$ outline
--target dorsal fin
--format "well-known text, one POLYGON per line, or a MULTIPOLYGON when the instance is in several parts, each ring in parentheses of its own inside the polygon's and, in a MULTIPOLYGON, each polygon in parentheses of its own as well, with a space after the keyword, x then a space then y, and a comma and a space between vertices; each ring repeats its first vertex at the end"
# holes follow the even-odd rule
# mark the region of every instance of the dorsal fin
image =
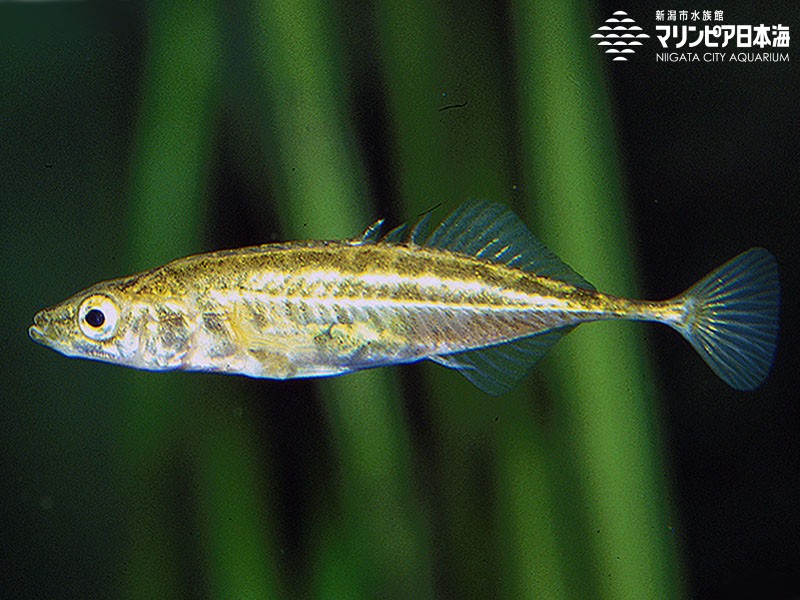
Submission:
MULTIPOLYGON (((517 215, 501 204, 480 200, 472 200, 462 205, 431 232, 431 213, 427 213, 413 228, 407 238, 407 243, 444 249, 512 267, 568 283, 585 289, 594 290, 594 286, 572 269, 535 237, 517 215)), ((405 224, 393 229, 381 239, 380 234, 384 220, 379 220, 369 227, 355 243, 370 244, 380 241, 391 243, 402 242, 406 229, 405 224)))
POLYGON ((408 241, 413 244, 420 245, 425 245, 425 240, 427 240, 430 235, 431 227, 431 213, 429 212, 422 217, 414 226, 409 235, 408 241))
POLYGON ((594 290, 592 285, 560 259, 535 237, 521 220, 513 212, 503 205, 474 199, 460 206, 424 240, 415 240, 416 244, 445 249, 502 264, 568 283, 582 288, 594 290))
POLYGON ((360 237, 356 239, 356 243, 361 244, 375 244, 380 238, 380 233, 385 219, 380 219, 375 222, 366 229, 360 237))
POLYGON ((391 243, 398 243, 403 241, 404 239, 407 228, 407 224, 403 224, 394 228, 387 233, 381 240, 382 242, 391 243))
POLYGON ((546 354, 555 343, 572 330, 575 326, 568 326, 506 343, 449 355, 431 357, 431 360, 447 367, 456 369, 480 389, 493 396, 500 395, 512 389, 541 358, 546 354))

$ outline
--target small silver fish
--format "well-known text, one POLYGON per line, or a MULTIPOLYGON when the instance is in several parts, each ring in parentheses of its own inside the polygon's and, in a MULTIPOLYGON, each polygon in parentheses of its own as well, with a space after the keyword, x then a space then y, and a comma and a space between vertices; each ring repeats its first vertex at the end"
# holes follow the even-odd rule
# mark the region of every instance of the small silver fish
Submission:
POLYGON ((494 395, 507 391, 565 334, 582 322, 615 319, 663 322, 682 334, 722 380, 738 390, 750 390, 761 384, 773 364, 778 330, 779 288, 777 262, 768 251, 756 247, 736 257, 675 298, 661 302, 628 300, 599 292, 541 244, 512 212, 498 204, 473 200, 458 209, 430 234, 426 218, 406 237, 404 225, 380 237, 381 220, 355 240, 296 242, 213 252, 182 258, 143 273, 97 284, 35 315, 29 337, 66 355, 115 363, 142 369, 211 371, 277 379, 339 375, 361 369, 429 359, 458 371, 483 390, 494 395))

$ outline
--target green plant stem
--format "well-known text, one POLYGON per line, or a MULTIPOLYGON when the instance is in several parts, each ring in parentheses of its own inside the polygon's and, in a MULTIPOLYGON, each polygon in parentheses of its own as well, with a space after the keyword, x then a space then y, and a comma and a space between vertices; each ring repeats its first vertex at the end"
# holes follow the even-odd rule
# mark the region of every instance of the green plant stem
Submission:
MULTIPOLYGON (((641 338, 633 329, 642 325, 596 324, 569 335, 548 362, 548 373, 558 383, 555 401, 565 408, 576 465, 584 480, 579 493, 585 497, 587 528, 583 538, 592 545, 591 560, 586 572, 596 579, 602 598, 677 597, 680 593, 676 551, 658 441, 654 403, 658 401, 641 338)), ((520 0, 513 5, 519 75, 518 80, 524 135, 526 171, 531 173, 533 182, 531 210, 539 232, 552 248, 601 289, 622 295, 635 292, 633 252, 608 98, 592 44, 563 44, 563 40, 589 39, 588 17, 579 2, 550 3, 533 0, 520 0)))
MULTIPOLYGON (((256 516, 263 511, 255 471, 240 446, 247 448, 247 423, 240 422, 238 427, 213 427, 214 416, 197 409, 198 381, 184 375, 131 372, 126 390, 127 408, 122 436, 130 514, 131 548, 125 559, 122 593, 124 597, 170 598, 194 594, 208 584, 220 597, 255 598, 277 597, 275 579, 265 567, 263 545, 255 543, 264 524, 256 516), (201 527, 192 522, 191 505, 178 513, 174 507, 183 505, 176 495, 191 473, 193 465, 202 478, 196 495, 204 509, 198 517, 201 527), (209 438, 199 439, 191 435, 195 428, 216 430, 216 454, 206 450, 209 438), (180 544, 187 531, 199 531, 196 547, 180 544), (232 544, 223 532, 239 531, 234 563, 232 544), (234 577, 245 568, 247 576, 234 577), (199 549, 202 556, 192 563, 199 549), (226 501, 217 500, 224 493, 226 501)), ((188 5, 154 3, 149 14, 150 31, 132 171, 130 269, 139 270, 200 250, 213 129, 215 122, 221 62, 220 33, 213 2, 188 5)))
MULTIPOLYGON (((385 597, 388 590, 397 597, 429 597, 432 578, 428 572, 425 518, 410 484, 410 443, 405 433, 397 375, 386 369, 319 381, 320 396, 329 420, 335 446, 341 514, 337 514, 328 498, 329 507, 319 519, 313 542, 317 567, 310 584, 316 594, 329 597, 334 593, 352 597, 365 591, 368 596, 385 597), (335 536, 338 543, 332 546, 324 536, 335 536)), ((336 21, 325 2, 309 0, 292 4, 256 1, 253 34, 270 114, 270 124, 264 127, 265 142, 274 146, 278 213, 288 238, 322 238, 353 237, 369 223, 361 160, 353 142, 348 104, 340 99, 348 97, 338 59, 342 50, 335 45, 336 21)))

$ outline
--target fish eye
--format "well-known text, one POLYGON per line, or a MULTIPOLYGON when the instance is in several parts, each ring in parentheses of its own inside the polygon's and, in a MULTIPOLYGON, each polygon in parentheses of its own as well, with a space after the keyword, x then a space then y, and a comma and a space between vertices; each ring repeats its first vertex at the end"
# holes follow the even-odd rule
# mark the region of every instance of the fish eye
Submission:
POLYGON ((119 319, 119 311, 115 303, 107 296, 97 294, 88 297, 81 303, 78 314, 78 324, 82 333, 90 339, 97 341, 104 341, 112 337, 116 331, 119 319))
POLYGON ((88 311, 85 316, 85 320, 87 324, 94 328, 97 328, 103 325, 105 318, 104 314, 101 310, 93 308, 88 311))

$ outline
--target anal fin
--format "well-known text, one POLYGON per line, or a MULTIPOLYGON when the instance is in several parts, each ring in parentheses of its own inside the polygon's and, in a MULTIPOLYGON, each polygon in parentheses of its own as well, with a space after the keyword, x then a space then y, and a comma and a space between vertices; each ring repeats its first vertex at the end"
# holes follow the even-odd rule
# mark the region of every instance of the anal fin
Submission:
POLYGON ((503 394, 513 388, 526 374, 561 338, 572 330, 575 326, 567 326, 539 334, 493 346, 453 354, 430 357, 431 360, 449 368, 456 369, 476 386, 488 394, 495 396, 503 394))

